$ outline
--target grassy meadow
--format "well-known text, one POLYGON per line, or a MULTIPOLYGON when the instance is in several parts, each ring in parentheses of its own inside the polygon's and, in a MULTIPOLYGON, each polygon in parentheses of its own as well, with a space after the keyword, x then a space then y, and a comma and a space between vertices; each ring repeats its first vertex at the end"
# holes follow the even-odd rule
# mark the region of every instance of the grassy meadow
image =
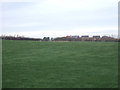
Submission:
POLYGON ((2 83, 3 88, 117 88, 118 86, 118 43, 116 42, 47 42, 27 41, 3 40, 2 43, 2 60, 3 66, 2 70, 3 85, 2 83))

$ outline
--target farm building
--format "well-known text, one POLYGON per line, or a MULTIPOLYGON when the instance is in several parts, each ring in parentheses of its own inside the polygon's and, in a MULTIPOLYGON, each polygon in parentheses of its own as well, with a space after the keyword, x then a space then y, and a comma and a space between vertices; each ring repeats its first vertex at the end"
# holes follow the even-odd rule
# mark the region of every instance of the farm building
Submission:
POLYGON ((97 36, 93 36, 93 40, 95 41, 99 41, 100 40, 100 36, 96 35, 97 36))
POLYGON ((71 37, 73 38, 79 38, 79 35, 75 35, 73 36, 71 37))
POLYGON ((116 41, 116 39, 112 37, 107 36, 103 36, 101 39, 101 41, 116 41))
POLYGON ((81 37, 82 41, 86 41, 89 40, 89 36, 88 35, 84 35, 82 36, 81 37))

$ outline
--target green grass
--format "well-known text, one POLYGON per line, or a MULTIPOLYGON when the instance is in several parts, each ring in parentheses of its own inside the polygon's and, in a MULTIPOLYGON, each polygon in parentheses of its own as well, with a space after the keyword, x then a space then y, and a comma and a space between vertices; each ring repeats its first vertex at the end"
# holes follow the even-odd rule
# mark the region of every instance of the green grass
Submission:
POLYGON ((117 88, 118 86, 118 43, 116 42, 45 42, 25 41, 13 41, 3 40, 2 54, 3 54, 2 58, 3 66, 3 73, 2 71, 3 79, 3 88, 117 88))

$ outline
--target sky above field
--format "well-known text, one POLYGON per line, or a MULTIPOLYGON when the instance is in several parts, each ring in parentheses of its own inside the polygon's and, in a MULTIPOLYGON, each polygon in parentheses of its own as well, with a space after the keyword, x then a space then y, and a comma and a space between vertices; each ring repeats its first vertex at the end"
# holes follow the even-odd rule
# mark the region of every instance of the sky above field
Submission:
POLYGON ((59 37, 69 35, 90 35, 88 36, 97 35, 105 35, 117 37, 118 31, 118 1, 120 0, 39 0, 38 2, 29 0, 29 3, 28 1, 24 2, 11 2, 5 1, 7 2, 2 2, 2 34, 11 35, 16 35, 40 38, 43 38, 44 36, 51 37, 59 37))

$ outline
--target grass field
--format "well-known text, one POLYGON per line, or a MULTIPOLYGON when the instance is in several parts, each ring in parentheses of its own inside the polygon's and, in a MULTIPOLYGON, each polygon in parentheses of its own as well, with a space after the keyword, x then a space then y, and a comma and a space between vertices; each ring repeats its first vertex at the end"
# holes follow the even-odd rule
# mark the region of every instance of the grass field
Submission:
POLYGON ((3 88, 117 88, 118 86, 118 46, 117 42, 45 42, 25 41, 13 41, 3 40, 2 54, 3 54, 2 58, 3 68, 3 74, 2 72, 3 78, 3 88))

